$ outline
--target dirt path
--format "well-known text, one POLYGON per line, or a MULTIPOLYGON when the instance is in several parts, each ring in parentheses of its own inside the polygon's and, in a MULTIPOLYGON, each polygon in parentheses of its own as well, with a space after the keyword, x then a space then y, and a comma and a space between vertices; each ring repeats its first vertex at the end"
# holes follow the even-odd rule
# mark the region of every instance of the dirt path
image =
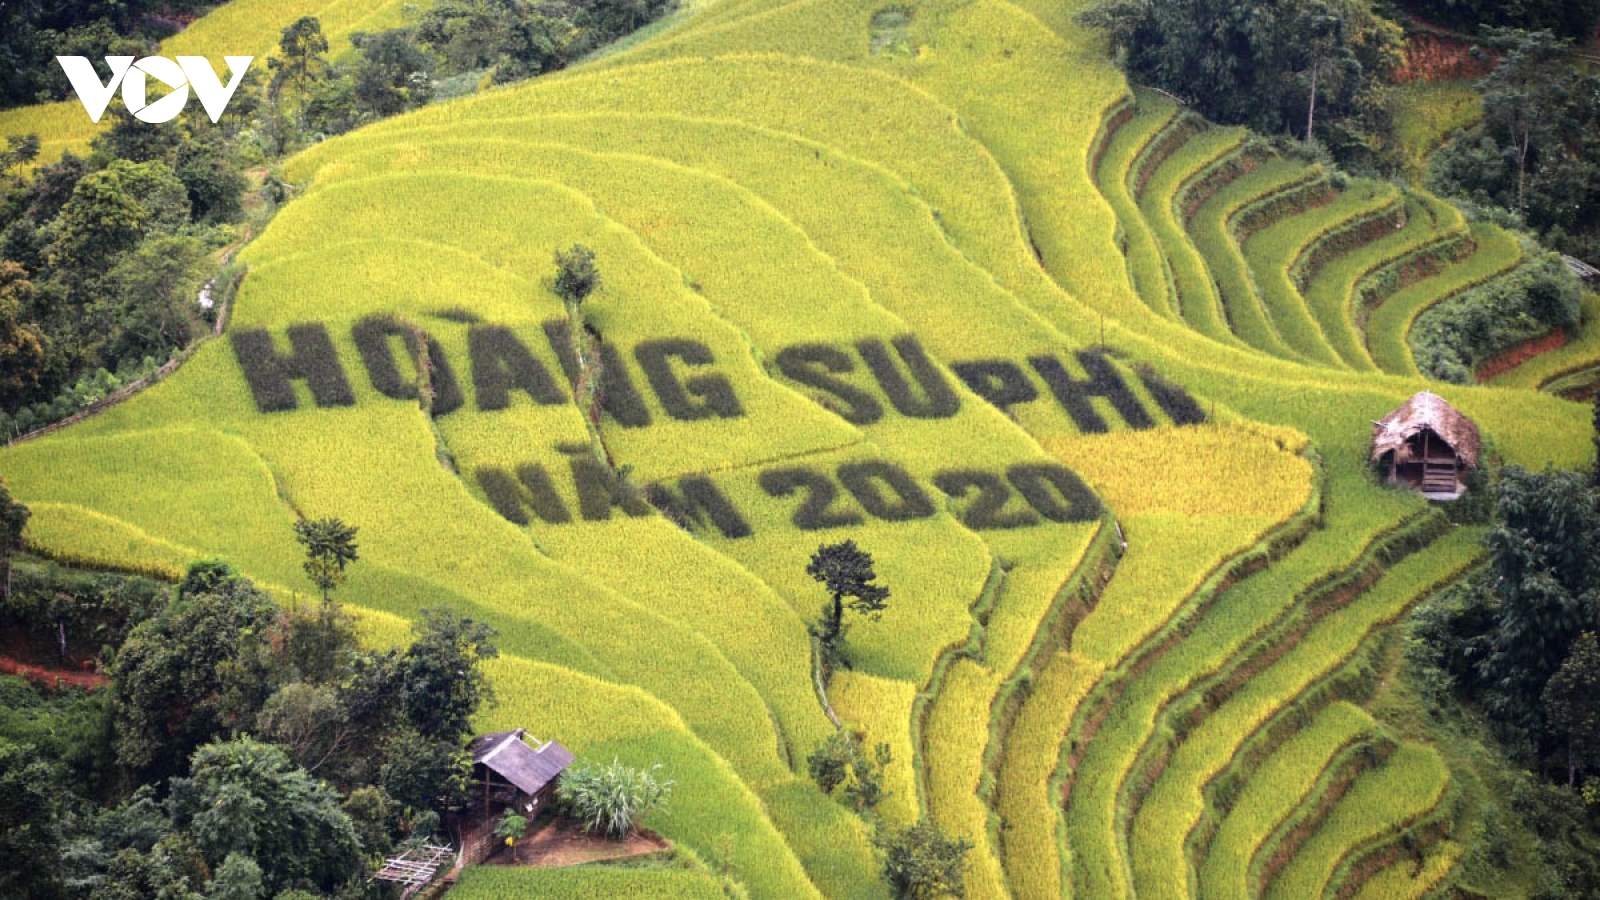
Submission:
POLYGON ((584 833, 578 823, 563 818, 544 823, 538 830, 519 841, 516 848, 516 862, 512 863, 512 854, 502 849, 485 862, 489 864, 540 867, 562 867, 644 855, 671 850, 671 842, 650 832, 634 832, 621 841, 584 833))
POLYGON ((45 687, 56 688, 68 686, 89 690, 105 687, 110 684, 109 678, 97 672, 68 669, 52 668, 23 662, 8 656, 0 656, 0 674, 19 675, 45 687))

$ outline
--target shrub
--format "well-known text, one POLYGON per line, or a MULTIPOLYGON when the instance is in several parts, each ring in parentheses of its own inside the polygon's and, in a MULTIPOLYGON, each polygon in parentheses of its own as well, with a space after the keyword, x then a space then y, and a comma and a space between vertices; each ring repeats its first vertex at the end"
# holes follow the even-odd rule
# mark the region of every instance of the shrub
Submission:
POLYGON ((913 826, 880 835, 877 840, 884 854, 883 877, 897 897, 918 900, 946 895, 964 897, 964 871, 966 855, 974 845, 964 838, 952 838, 924 818, 913 826))
POLYGON ((558 786, 558 796, 569 814, 583 822, 586 831, 598 831, 610 837, 623 838, 648 814, 666 803, 674 785, 673 781, 660 775, 662 768, 658 762, 645 770, 624 765, 614 759, 610 765, 573 767, 564 774, 558 786))

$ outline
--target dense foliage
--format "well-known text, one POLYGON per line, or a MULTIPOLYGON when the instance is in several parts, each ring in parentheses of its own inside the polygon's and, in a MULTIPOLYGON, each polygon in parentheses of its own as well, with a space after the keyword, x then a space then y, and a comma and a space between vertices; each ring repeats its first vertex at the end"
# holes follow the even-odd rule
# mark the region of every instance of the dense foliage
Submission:
POLYGON ((471 762, 463 750, 469 721, 487 692, 480 661, 496 654, 487 626, 452 614, 426 611, 409 648, 379 652, 360 648, 350 617, 331 601, 305 612, 283 610, 224 563, 195 563, 174 591, 142 579, 73 573, 30 563, 19 566, 13 595, 3 608, 9 624, 33 631, 48 623, 82 655, 86 646, 104 647, 113 660, 110 689, 44 695, 19 679, 0 679, 0 779, 27 786, 6 791, 7 803, 27 804, 34 814, 0 812, 0 846, 29 853, 29 865, 0 867, 9 895, 29 897, 261 896, 296 887, 325 892, 363 883, 368 859, 407 837, 428 838, 444 808, 463 797, 471 762), (44 830, 32 816, 53 809, 44 830))
POLYGON ((101 56, 120 54, 141 56, 155 49, 156 42, 180 29, 178 18, 212 4, 212 0, 122 0, 15 0, 0 6, 0 68, 7 74, 0 82, 0 108, 68 98, 71 87, 53 58, 58 55, 82 55, 97 61, 101 56))
POLYGON ((1339 158, 1370 162, 1382 148, 1391 126, 1383 79, 1401 63, 1402 36, 1399 26, 1377 14, 1365 0, 1298 0, 1243 4, 1221 0, 1187 0, 1165 3, 1113 0, 1081 14, 1080 22, 1106 30, 1131 79, 1173 93, 1216 122, 1247 125, 1266 134, 1285 133, 1327 145, 1339 158))
MULTIPOLYGON (((1529 763, 1554 758, 1567 773, 1569 743, 1574 739, 1589 747, 1600 741, 1589 716, 1572 703, 1573 687, 1586 682, 1594 655, 1581 636, 1600 629, 1600 558, 1593 549, 1600 544, 1600 496, 1585 474, 1552 470, 1536 473, 1508 466, 1493 485, 1495 520, 1486 542, 1491 558, 1485 573, 1425 605, 1416 613, 1412 656, 1424 673, 1434 673, 1447 689, 1482 707, 1529 763)), ((1576 756, 1571 764, 1581 773, 1591 769, 1576 756)))
POLYGON ((1429 377, 1464 384, 1474 383, 1476 367, 1497 353, 1558 328, 1575 329, 1580 323, 1582 286, 1557 254, 1542 252, 1510 274, 1461 293, 1433 306, 1418 318, 1409 336, 1417 366, 1429 377))
MULTIPOLYGON (((152 127, 128 115, 119 98, 111 103, 112 126, 97 137, 87 158, 70 153, 27 172, 41 152, 37 136, 11 135, 0 155, 0 436, 13 437, 80 411, 136 378, 144 377, 208 326, 215 309, 196 304, 197 292, 216 268, 216 252, 236 239, 245 220, 260 225, 287 189, 270 175, 270 162, 316 141, 442 98, 469 93, 485 80, 509 81, 556 69, 668 11, 663 0, 613 0, 571 7, 511 0, 450 0, 428 7, 415 26, 349 36, 356 52, 336 64, 319 20, 308 15, 286 26, 265 71, 252 69, 217 125, 190 111, 168 126, 152 127)), ((0 16, 15 17, 16 29, 0 28, 0 62, 13 63, 17 77, 0 87, 0 104, 67 97, 65 78, 50 58, 55 54, 154 53, 154 39, 179 27, 158 17, 143 2, 73 4, 54 10, 31 2, 0 6, 0 16)), ((183 12, 183 3, 160 9, 183 12)))
POLYGON ((1494 32, 1489 43, 1503 49, 1503 58, 1478 88, 1483 97, 1482 122, 1458 135, 1432 159, 1429 185, 1443 194, 1463 198, 1481 206, 1508 210, 1535 230, 1549 246, 1585 258, 1600 257, 1600 77, 1573 65, 1569 52, 1570 43, 1545 32, 1494 32))
POLYGON ((1401 0, 1401 7, 1434 23, 1470 31, 1500 27, 1512 27, 1532 30, 1548 29, 1560 34, 1580 39, 1589 37, 1600 24, 1600 0, 1477 0, 1401 0))

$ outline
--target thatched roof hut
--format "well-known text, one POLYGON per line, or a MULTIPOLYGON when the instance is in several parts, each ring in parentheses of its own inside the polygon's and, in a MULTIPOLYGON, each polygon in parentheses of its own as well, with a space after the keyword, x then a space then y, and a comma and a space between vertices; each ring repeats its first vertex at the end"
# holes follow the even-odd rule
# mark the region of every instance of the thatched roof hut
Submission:
POLYGON ((1388 416, 1374 423, 1371 460, 1388 474, 1391 483, 1419 489, 1431 499, 1455 499, 1465 490, 1463 479, 1466 470, 1478 468, 1481 445, 1479 431, 1473 422, 1434 393, 1423 391, 1414 395, 1388 416))

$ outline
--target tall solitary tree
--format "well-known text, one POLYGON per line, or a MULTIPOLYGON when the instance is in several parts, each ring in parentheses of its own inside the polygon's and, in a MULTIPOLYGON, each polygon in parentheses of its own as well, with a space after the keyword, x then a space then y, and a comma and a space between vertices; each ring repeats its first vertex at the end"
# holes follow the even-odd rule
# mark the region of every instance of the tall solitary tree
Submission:
POLYGON ((596 265, 594 251, 583 244, 575 244, 566 251, 557 250, 554 255, 557 271, 554 285, 555 291, 570 307, 580 306, 589 295, 601 286, 601 276, 596 265))
POLYGON ((813 630, 831 660, 844 661, 839 653, 845 630, 844 617, 847 608, 876 621, 887 607, 890 592, 888 588, 874 583, 876 576, 872 555, 859 548, 852 539, 840 543, 821 545, 813 555, 807 568, 807 574, 823 584, 830 595, 830 600, 824 607, 822 619, 813 630))
POLYGON ((280 56, 269 58, 268 65, 273 74, 268 86, 268 97, 276 103, 286 94, 302 102, 314 83, 331 75, 332 67, 325 56, 331 47, 316 17, 304 16, 282 30, 279 46, 280 56))
POLYGON ((346 577, 345 570, 348 563, 358 560, 358 549, 355 540, 358 528, 346 525, 341 519, 330 517, 316 520, 300 520, 295 523, 296 540, 305 547, 307 559, 303 566, 311 580, 322 592, 324 603, 329 602, 331 591, 343 583, 346 577))

